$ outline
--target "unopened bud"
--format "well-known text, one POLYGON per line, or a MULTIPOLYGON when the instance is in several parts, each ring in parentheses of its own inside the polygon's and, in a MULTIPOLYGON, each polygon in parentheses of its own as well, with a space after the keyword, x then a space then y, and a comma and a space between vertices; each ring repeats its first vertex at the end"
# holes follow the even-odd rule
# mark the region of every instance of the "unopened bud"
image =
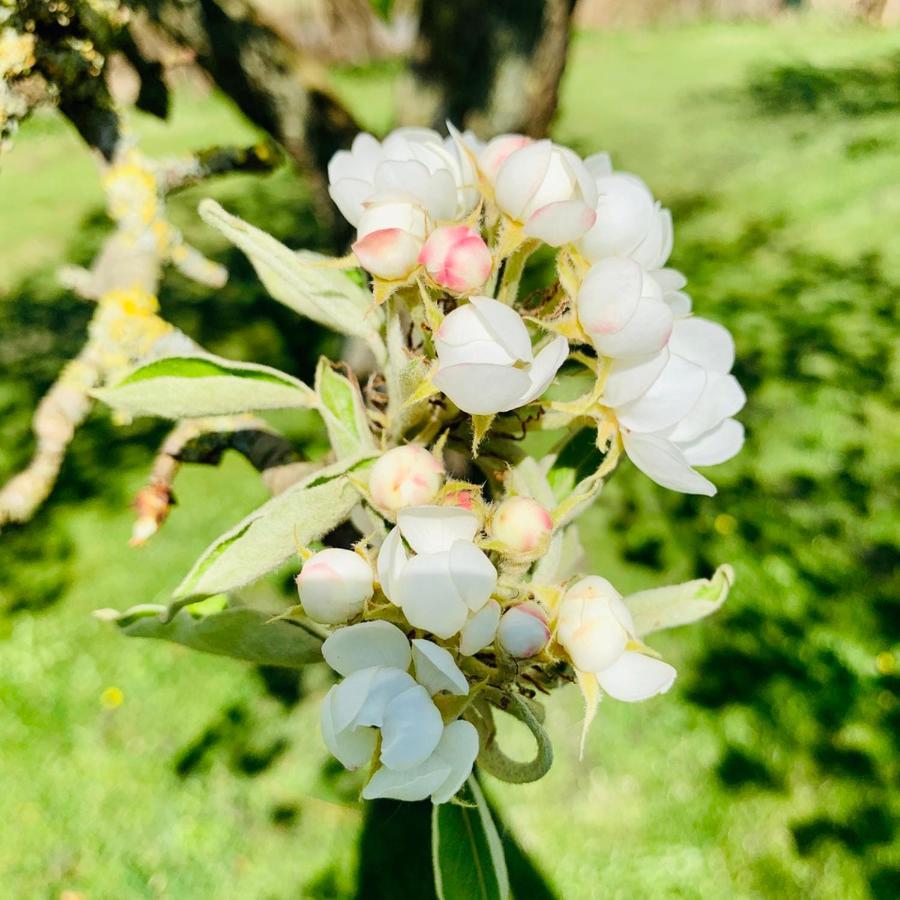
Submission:
POLYGON ((466 294, 477 291, 485 284, 491 272, 492 258, 489 248, 476 230, 470 227, 460 225, 440 227, 434 230, 425 243, 419 255, 419 260, 435 283, 455 293, 466 294))
POLYGON ((375 463, 370 473, 369 488, 373 500, 378 507, 392 512, 405 507, 431 504, 436 496, 444 480, 444 469, 440 461, 431 453, 421 446, 411 444, 392 449, 386 453, 375 463))
POLYGON ((533 657, 542 651, 550 640, 550 631, 546 614, 540 605, 531 601, 509 608, 501 618, 497 636, 500 644, 507 653, 514 658, 523 659, 533 657))
POLYGON ((533 499, 526 497, 516 496, 504 499, 495 510, 491 522, 491 535, 513 554, 528 557, 541 555, 547 548, 553 529, 552 519, 548 511, 533 499))
POLYGON ((620 595, 610 582, 600 576, 589 576, 578 581, 566 592, 559 609, 556 635, 559 642, 567 652, 576 668, 597 674, 613 664, 623 653, 633 627, 631 616, 620 595))
POLYGON ((337 624, 346 622, 363 611, 365 604, 374 595, 372 567, 358 554, 346 549, 329 548, 314 554, 304 565, 296 580, 301 602, 306 614, 315 621, 326 624, 337 624))

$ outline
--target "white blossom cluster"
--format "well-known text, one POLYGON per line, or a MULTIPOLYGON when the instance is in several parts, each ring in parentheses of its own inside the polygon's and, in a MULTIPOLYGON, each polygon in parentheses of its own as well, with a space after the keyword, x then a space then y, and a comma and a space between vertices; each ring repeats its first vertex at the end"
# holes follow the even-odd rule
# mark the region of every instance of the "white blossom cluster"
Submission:
POLYGON ((331 548, 308 554, 296 582, 307 617, 334 629, 323 645, 324 658, 341 679, 323 700, 321 726, 326 746, 346 767, 370 772, 362 796, 445 802, 461 787, 476 760, 495 765, 493 721, 485 710, 501 694, 525 698, 568 681, 579 683, 588 704, 588 720, 601 693, 631 703, 668 691, 677 674, 641 638, 654 628, 691 621, 712 610, 659 613, 660 598, 624 597, 600 575, 579 576, 575 517, 613 467, 620 448, 639 469, 661 485, 682 492, 712 495, 716 488, 694 468, 725 462, 741 448, 744 430, 733 418, 746 399, 731 371, 735 346, 726 328, 693 315, 683 275, 665 266, 674 243, 671 217, 637 176, 614 171, 605 153, 584 159, 554 142, 507 134, 483 143, 450 127, 447 139, 427 129, 399 129, 380 142, 364 133, 330 161, 330 195, 356 231, 353 258, 371 275, 375 299, 419 329, 422 341, 405 351, 422 365, 414 400, 433 403, 432 427, 404 437, 379 457, 359 488, 363 501, 362 519, 374 527, 352 550, 331 548), (593 423, 604 462, 568 501, 553 495, 548 479, 553 457, 523 478, 507 459, 485 498, 485 484, 448 471, 444 440, 467 421, 474 446, 507 415, 526 407, 528 422, 593 423), (516 296, 528 259, 542 244, 556 249, 557 278, 535 305, 516 296), (587 369, 594 377, 594 388, 572 401, 545 398, 565 363, 566 371, 587 369))

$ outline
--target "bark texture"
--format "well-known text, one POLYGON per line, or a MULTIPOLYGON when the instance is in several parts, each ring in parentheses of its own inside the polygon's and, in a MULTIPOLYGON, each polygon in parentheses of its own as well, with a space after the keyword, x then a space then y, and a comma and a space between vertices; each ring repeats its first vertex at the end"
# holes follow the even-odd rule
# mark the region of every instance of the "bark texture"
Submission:
POLYGON ((545 136, 557 107, 560 81, 564 72, 575 0, 499 0, 487 4, 480 0, 422 0, 419 36, 408 72, 401 80, 398 99, 398 119, 405 125, 426 125, 442 129, 447 118, 485 138, 507 131, 519 131, 535 137, 545 136))

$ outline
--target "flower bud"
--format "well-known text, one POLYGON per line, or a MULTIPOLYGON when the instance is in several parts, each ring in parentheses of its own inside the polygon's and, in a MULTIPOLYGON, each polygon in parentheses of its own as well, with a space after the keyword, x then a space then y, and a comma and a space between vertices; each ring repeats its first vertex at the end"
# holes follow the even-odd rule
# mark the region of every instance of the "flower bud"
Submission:
POLYGON ((352 248, 361 265, 373 275, 388 280, 398 280, 406 277, 418 266, 418 256, 422 248, 428 227, 427 213, 414 199, 403 194, 388 193, 379 195, 366 203, 358 225, 358 238, 352 248))
POLYGON ((510 133, 500 135, 489 141, 480 152, 477 160, 479 169, 489 182, 493 183, 501 166, 512 153, 532 142, 532 138, 519 134, 510 133))
POLYGON ((576 668, 588 672, 599 673, 614 663, 624 652, 633 628, 631 616, 618 591, 604 578, 597 576, 589 576, 580 580, 566 592, 559 609, 556 633, 557 639, 568 654, 576 668))
POLYGON ((533 657, 542 651, 550 640, 550 631, 546 614, 540 605, 531 601, 509 608, 501 618, 497 636, 500 644, 507 653, 514 658, 523 659, 533 657))
POLYGON ((525 557, 533 557, 541 555, 546 549, 553 530, 553 523, 550 515, 546 509, 531 498, 520 496, 513 496, 503 500, 496 509, 491 519, 491 533, 494 538, 505 546, 512 554, 525 557))
POLYGON ((409 444, 389 450, 375 464, 370 473, 369 487, 373 500, 378 507, 392 512, 405 507, 431 504, 443 483, 444 469, 440 461, 426 449, 418 445, 409 444))
POLYGON ((489 249, 479 233, 474 229, 463 225, 438 228, 431 234, 421 250, 418 260, 426 269, 429 275, 436 284, 458 294, 468 294, 476 291, 484 285, 491 271, 492 257, 489 249))
POLYGON ((361 556, 350 550, 331 548, 315 553, 304 565, 296 580, 301 602, 306 614, 315 621, 326 624, 337 624, 345 622, 362 612, 366 603, 373 595, 373 575, 371 567, 361 556))

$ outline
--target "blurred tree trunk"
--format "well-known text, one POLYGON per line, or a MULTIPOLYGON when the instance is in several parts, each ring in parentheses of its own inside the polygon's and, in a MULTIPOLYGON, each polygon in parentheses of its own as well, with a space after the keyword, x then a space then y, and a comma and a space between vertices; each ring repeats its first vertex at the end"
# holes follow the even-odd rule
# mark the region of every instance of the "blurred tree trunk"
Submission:
POLYGON ((402 77, 398 92, 398 122, 407 125, 427 125, 442 129, 446 118, 485 137, 508 131, 518 131, 537 137, 545 135, 554 115, 567 54, 575 0, 454 0, 422 0, 418 39, 408 72, 402 77))
POLYGON ((310 174, 321 214, 333 228, 340 228, 325 190, 325 174, 328 161, 335 151, 349 145, 360 127, 353 117, 328 89, 317 65, 301 57, 293 46, 262 20, 248 0, 150 0, 139 5, 152 22, 173 41, 192 50, 198 63, 251 121, 274 137, 300 167, 310 174))

